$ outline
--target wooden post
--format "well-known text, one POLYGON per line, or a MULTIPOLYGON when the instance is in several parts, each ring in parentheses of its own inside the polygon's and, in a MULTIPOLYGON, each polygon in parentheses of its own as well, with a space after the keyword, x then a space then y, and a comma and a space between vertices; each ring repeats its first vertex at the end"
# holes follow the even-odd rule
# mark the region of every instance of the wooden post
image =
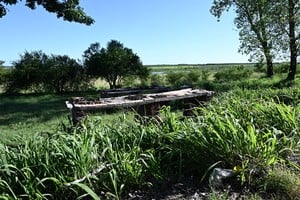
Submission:
POLYGON ((74 126, 75 124, 75 126, 82 121, 83 118, 87 116, 87 112, 84 111, 79 108, 73 107, 71 111, 72 115, 72 121, 74 126))

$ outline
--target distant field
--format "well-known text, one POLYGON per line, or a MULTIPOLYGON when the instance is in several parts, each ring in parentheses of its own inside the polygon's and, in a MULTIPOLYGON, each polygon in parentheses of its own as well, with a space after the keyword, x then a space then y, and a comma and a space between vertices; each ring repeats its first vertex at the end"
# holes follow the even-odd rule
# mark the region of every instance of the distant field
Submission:
POLYGON ((227 68, 241 66, 248 67, 252 67, 255 65, 251 63, 220 63, 217 64, 187 64, 169 65, 144 65, 147 67, 153 72, 166 72, 171 70, 173 71, 195 70, 208 70, 215 71, 222 68, 227 68))

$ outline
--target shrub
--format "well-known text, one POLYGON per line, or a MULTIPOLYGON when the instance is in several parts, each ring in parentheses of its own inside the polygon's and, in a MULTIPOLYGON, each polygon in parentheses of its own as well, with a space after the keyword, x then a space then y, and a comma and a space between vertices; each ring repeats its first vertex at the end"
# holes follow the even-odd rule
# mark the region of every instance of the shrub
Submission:
POLYGON ((67 56, 59 56, 53 55, 49 56, 40 51, 35 51, 30 53, 26 52, 22 55, 20 60, 15 62, 13 68, 9 77, 7 81, 6 88, 7 92, 18 92, 22 90, 37 92, 59 92, 79 90, 81 88, 87 88, 87 76, 85 75, 83 67, 75 60, 70 58, 67 56))
POLYGON ((210 71, 206 70, 201 70, 201 80, 204 81, 208 81, 211 74, 210 71))
POLYGON ((266 69, 266 65, 263 63, 263 59, 262 61, 260 61, 256 63, 255 62, 254 69, 256 72, 260 72, 261 73, 266 71, 265 67, 266 69))
POLYGON ((163 75, 157 74, 151 74, 149 78, 150 80, 150 85, 153 86, 162 86, 166 84, 165 81, 165 77, 163 75))
POLYGON ((290 63, 280 63, 282 64, 278 64, 274 66, 274 73, 288 73, 290 67, 290 63))
POLYGON ((4 67, 0 67, 0 86, 3 85, 5 85, 9 76, 10 72, 11 74, 11 69, 5 69, 4 67))
POLYGON ((177 72, 171 72, 167 73, 166 77, 168 84, 172 85, 176 87, 185 86, 183 85, 193 86, 197 85, 200 79, 201 81, 203 75, 204 79, 208 78, 204 76, 209 76, 209 74, 205 72, 197 70, 190 70, 192 71, 181 72, 183 71, 177 72))
POLYGON ((197 80, 202 79, 202 75, 203 73, 201 71, 197 70, 192 70, 187 73, 185 75, 186 83, 187 81, 190 85, 194 85, 199 81, 197 80))
POLYGON ((67 91, 78 91, 82 88, 88 88, 88 84, 89 82, 82 65, 81 65, 74 59, 70 58, 66 55, 62 56, 58 55, 52 55, 48 58, 45 68, 42 73, 43 79, 41 83, 43 87, 46 91, 60 93, 67 91))
POLYGON ((231 67, 231 68, 218 71, 214 76, 217 81, 230 81, 243 80, 241 79, 247 78, 251 75, 252 71, 251 70, 244 67, 245 66, 240 66, 238 67, 231 67))
POLYGON ((187 84, 187 81, 186 81, 184 72, 168 72, 166 75, 166 79, 168 84, 171 85, 176 86, 174 87, 179 87, 179 86, 187 84))
POLYGON ((263 184, 262 182, 265 191, 269 193, 273 193, 277 195, 282 199, 299 199, 300 197, 300 181, 299 174, 296 173, 291 170, 284 167, 277 167, 273 169, 264 177, 263 184))

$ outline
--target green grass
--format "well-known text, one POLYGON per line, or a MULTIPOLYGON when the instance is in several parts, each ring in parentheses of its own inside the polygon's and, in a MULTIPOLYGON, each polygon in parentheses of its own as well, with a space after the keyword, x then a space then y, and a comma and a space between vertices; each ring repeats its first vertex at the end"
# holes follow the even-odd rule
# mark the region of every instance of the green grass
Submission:
MULTIPOLYGON (((148 81, 144 82, 150 85, 166 85, 175 88, 177 88, 183 85, 188 85, 192 87, 196 87, 211 90, 218 92, 223 92, 241 88, 244 89, 255 89, 271 88, 275 89, 293 86, 300 86, 299 81, 286 82, 284 81, 288 73, 276 72, 272 78, 267 78, 263 69, 257 70, 253 64, 209 64, 207 65, 176 65, 148 66, 154 72, 160 72, 151 75, 148 81)), ((299 80, 299 75, 297 75, 295 80, 299 80)), ((279 64, 274 65, 279 67, 281 65, 279 64)))
POLYGON ((61 122, 65 122, 67 118, 68 111, 65 106, 64 101, 68 99, 68 96, 52 95, 28 95, 10 96, 0 95, 0 128, 1 140, 11 138, 17 135, 32 134, 36 132, 50 132, 54 131, 61 122))
POLYGON ((223 64, 208 64, 188 65, 149 65, 147 66, 153 74, 158 74, 162 75, 170 73, 186 73, 192 71, 199 72, 203 71, 207 71, 212 74, 214 74, 219 71, 226 69, 235 68, 241 66, 243 66, 249 69, 253 70, 253 64, 241 63, 242 64, 236 63, 231 64, 225 63, 223 64))
MULTIPOLYGON (((95 98, 98 94, 95 92, 88 92, 90 93, 68 94, 61 95, 57 94, 34 94, 12 95, 0 95, 0 141, 4 142, 9 141, 20 135, 30 135, 43 132, 48 133, 54 132, 61 129, 63 124, 69 127, 70 123, 70 111, 66 107, 65 102, 73 96, 83 96, 87 98, 95 98)), ((112 123, 124 114, 123 109, 116 112, 101 112, 91 113, 91 118, 101 115, 107 122, 112 123)))
MULTIPOLYGON (((233 182, 242 188, 254 192, 244 199, 261 199, 271 197, 276 199, 300 197, 298 178, 293 178, 299 171, 299 167, 290 158, 300 161, 300 97, 299 80, 292 82, 281 81, 284 76, 280 74, 271 79, 262 78, 258 74, 245 80, 225 81, 206 80, 205 84, 219 92, 207 106, 197 109, 195 118, 184 118, 176 112, 172 112, 169 107, 164 107, 159 117, 142 124, 134 120, 133 113, 125 112, 93 114, 77 127, 71 127, 68 121, 69 112, 66 108, 64 102, 75 94, 57 95, 38 95, 0 96, 0 199, 68 199, 85 198, 122 199, 130 190, 146 190, 158 181, 167 181, 171 178, 177 180, 192 176, 201 184, 205 183, 211 166, 238 170, 233 182), (60 124, 66 125, 64 130, 60 124)), ((226 192, 219 192, 213 189, 209 199, 226 199, 230 194, 226 192)), ((96 93, 76 95, 95 97, 96 93)))
POLYGON ((266 191, 273 192, 287 198, 288 199, 299 199, 300 197, 300 182, 299 173, 296 173, 289 170, 284 167, 280 166, 282 167, 277 167, 271 170, 265 178, 265 184, 264 186, 266 191))
MULTIPOLYGON (((218 167, 233 168, 238 166, 239 170, 236 179, 241 185, 255 189, 259 183, 260 190, 265 185, 276 195, 276 188, 283 188, 282 183, 270 185, 270 181, 276 180, 276 176, 271 176, 271 169, 279 163, 289 165, 288 158, 291 152, 298 153, 300 140, 299 129, 300 125, 299 88, 271 90, 238 90, 222 94, 211 102, 208 107, 199 109, 197 118, 183 118, 166 107, 161 112, 160 118, 146 124, 135 123, 131 115, 121 114, 108 120, 104 116, 92 117, 84 121, 81 127, 75 127, 67 130, 55 130, 55 126, 46 134, 42 134, 37 130, 40 125, 32 128, 29 134, 17 134, 22 143, 15 146, 0 144, 0 177, 1 197, 24 198, 34 199, 39 198, 78 198, 87 195, 96 199, 97 196, 119 199, 131 189, 140 189, 151 186, 154 180, 167 180, 169 176, 177 179, 187 176, 198 177, 199 183, 209 167, 219 162, 218 167)), ((67 112, 61 102, 66 96, 46 95, 35 96, 9 97, 3 97, 6 102, 6 109, 15 111, 3 116, 8 117, 20 110, 14 117, 22 117, 19 122, 28 118, 28 124, 33 124, 42 109, 37 103, 52 100, 52 106, 44 104, 44 112, 53 115, 39 120, 47 123, 55 120, 54 104, 60 108, 62 118, 67 112), (29 114, 33 107, 36 111, 29 114), (22 110, 25 104, 28 109, 22 110)), ((285 179, 284 184, 294 191, 294 187, 285 179)), ((292 197, 300 194, 296 190, 292 197)))
POLYGON ((241 65, 252 68, 253 66, 253 64, 245 63, 221 63, 217 64, 187 64, 169 65, 146 65, 147 67, 153 71, 162 71, 177 70, 175 71, 186 70, 198 69, 205 70, 219 70, 224 68, 241 66, 241 65))

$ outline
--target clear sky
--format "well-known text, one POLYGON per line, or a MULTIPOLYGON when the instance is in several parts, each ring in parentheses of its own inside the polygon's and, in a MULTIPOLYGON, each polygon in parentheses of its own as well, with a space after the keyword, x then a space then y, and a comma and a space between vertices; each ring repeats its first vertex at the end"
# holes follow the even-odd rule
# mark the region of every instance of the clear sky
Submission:
POLYGON ((212 4, 212 0, 81 0, 81 4, 87 14, 94 18, 95 23, 91 26, 63 21, 62 19, 57 19, 55 14, 49 13, 40 7, 35 10, 31 10, 22 3, 9 7, 9 11, 6 16, 0 19, 1 36, 0 41, 1 46, 0 51, 0 60, 6 61, 5 65, 10 65, 12 61, 19 59, 21 54, 27 51, 42 50, 45 54, 67 55, 76 59, 81 59, 84 51, 88 48, 91 43, 99 42, 102 47, 106 47, 107 42, 113 39, 122 42, 124 46, 130 48, 139 55, 143 63, 148 65, 153 64, 195 64, 218 63, 247 62, 249 57, 238 53, 239 40, 237 31, 233 23, 234 12, 223 15, 219 23, 215 17, 210 14, 209 10, 212 4))

